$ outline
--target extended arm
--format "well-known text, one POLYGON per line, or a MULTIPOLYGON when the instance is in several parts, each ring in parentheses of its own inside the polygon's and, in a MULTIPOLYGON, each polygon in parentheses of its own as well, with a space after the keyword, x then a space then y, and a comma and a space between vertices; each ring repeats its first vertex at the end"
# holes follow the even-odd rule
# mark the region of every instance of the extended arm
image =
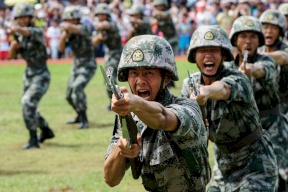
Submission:
POLYGON ((195 99, 198 103, 200 105, 204 105, 207 101, 208 99, 213 100, 227 100, 230 98, 231 92, 230 87, 227 83, 220 81, 216 81, 209 85, 200 86, 199 94, 197 96, 193 96, 192 93, 190 97, 191 99, 195 99))
POLYGON ((139 117, 139 119, 149 127, 153 129, 161 129, 165 131, 176 131, 178 127, 178 120, 176 116, 173 112, 166 108, 164 106, 157 102, 151 101, 147 101, 144 99, 138 96, 128 92, 128 91, 125 87, 121 87, 121 92, 125 94, 123 99, 117 100, 114 96, 112 99, 112 110, 120 115, 124 116, 125 115, 131 112, 132 112, 139 117))
POLYGON ((261 53, 267 55, 273 58, 274 59, 276 64, 279 65, 288 65, 288 53, 284 51, 281 50, 270 52, 267 52, 261 53))

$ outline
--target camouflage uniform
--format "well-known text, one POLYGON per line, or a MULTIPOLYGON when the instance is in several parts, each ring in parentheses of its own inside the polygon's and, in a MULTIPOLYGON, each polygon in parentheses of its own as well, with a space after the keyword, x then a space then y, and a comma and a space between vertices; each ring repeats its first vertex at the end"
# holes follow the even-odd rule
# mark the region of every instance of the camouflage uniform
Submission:
POLYGON ((132 24, 133 28, 137 31, 132 35, 135 36, 148 34, 152 34, 150 22, 145 16, 144 18, 144 11, 142 7, 143 6, 137 5, 139 4, 134 4, 131 8, 129 12, 130 17, 131 16, 139 14, 143 15, 142 16, 142 20, 143 24, 142 25, 132 24))
MULTIPOLYGON (((259 113, 248 78, 243 74, 234 70, 227 69, 221 64, 215 76, 215 81, 220 81, 224 82, 230 86, 231 94, 228 100, 209 100, 201 107, 204 118, 208 120, 209 124, 209 137, 211 141, 215 143, 214 151, 215 153, 215 164, 213 170, 213 176, 208 191, 274 191, 278 180, 276 159, 267 132, 262 129, 259 118, 259 113)), ((202 26, 195 31, 192 37, 188 53, 188 61, 194 64, 196 50, 201 47, 218 47, 222 48, 222 53, 227 61, 233 60, 232 47, 227 34, 220 26, 202 26)), ((181 96, 190 98, 190 93, 191 81, 197 84, 204 85, 203 76, 202 72, 197 72, 184 80, 181 92, 181 96)), ((198 91, 196 86, 194 88, 198 91)))
MULTIPOLYGON (((167 10, 163 12, 166 14, 166 18, 162 18, 156 17, 159 30, 162 32, 163 32, 164 37, 169 43, 172 46, 174 54, 175 56, 178 52, 178 35, 170 13, 169 10, 167 10)), ((165 5, 168 9, 168 2, 165 0, 154 0, 153 3, 154 7, 158 5, 165 5)))
MULTIPOLYGON (((273 10, 267 10, 260 16, 260 21, 262 24, 266 23, 278 26, 280 30, 279 38, 278 39, 275 43, 275 47, 274 51, 282 50, 288 53, 288 45, 283 42, 282 40, 285 36, 287 26, 286 25, 286 20, 285 16, 280 13, 279 11, 273 10)), ((287 118, 288 116, 288 66, 286 65, 277 65, 277 72, 278 70, 277 79, 279 87, 279 95, 281 103, 280 108, 283 114, 285 114, 287 118)), ((261 49, 265 50, 265 46, 264 45, 261 49)))
MULTIPOLYGON (((205 185, 209 182, 211 172, 208 160, 207 143, 205 136, 205 127, 201 119, 201 112, 199 106, 196 102, 186 98, 177 98, 172 95, 167 88, 159 90, 156 101, 160 103, 165 107, 169 108, 177 117, 179 121, 179 127, 177 131, 173 132, 166 132, 161 129, 157 130, 150 128, 141 121, 136 115, 132 114, 137 125, 138 131, 142 138, 142 146, 140 154, 143 159, 143 166, 141 174, 143 184, 146 190, 151 191, 163 191, 167 192, 182 191, 205 191, 205 185)), ((140 67, 141 68, 160 68, 172 75, 172 80, 178 80, 178 75, 171 46, 161 37, 150 35, 143 35, 132 38, 124 48, 119 66, 118 77, 118 81, 127 81, 127 70, 130 68, 140 67)), ((122 137, 122 130, 119 122, 116 121, 114 128, 114 133, 110 144, 107 151, 106 158, 111 154, 119 138, 122 137)))
MULTIPOLYGON (((81 24, 77 24, 79 25, 81 31, 79 35, 75 34, 71 34, 69 38, 66 40, 66 44, 71 46, 72 50, 74 54, 74 61, 73 66, 71 70, 66 92, 66 98, 68 102, 74 109, 77 113, 81 122, 81 117, 85 115, 86 116, 87 105, 86 96, 84 90, 86 86, 93 77, 95 73, 97 67, 95 59, 94 50, 91 39, 92 35, 92 31, 90 30, 88 25, 81 24)), ((63 15, 63 20, 71 19, 75 18, 80 20, 81 16, 80 17, 79 7, 70 6, 65 8, 63 15)))
MULTIPOLYGON (((251 58, 248 58, 248 63, 256 64, 255 63, 263 65, 266 72, 266 77, 251 80, 254 95, 260 114, 260 118, 261 124, 264 129, 268 131, 271 136, 271 140, 274 151, 277 157, 277 163, 280 170, 280 174, 283 179, 287 180, 288 168, 288 119, 281 113, 279 108, 280 100, 278 94, 278 90, 277 73, 276 66, 273 59, 269 56, 261 55, 256 52, 251 58)), ((260 46, 264 45, 264 38, 260 21, 256 18, 247 16, 239 17, 234 23, 230 36, 231 43, 235 39, 238 34, 243 31, 253 31, 257 33, 259 38, 260 46)), ((237 55, 234 63, 225 63, 225 66, 228 68, 238 69, 239 55, 237 55)))
MULTIPOLYGON (((106 66, 105 67, 107 72, 109 68, 113 68, 112 78, 116 83, 117 77, 117 70, 121 55, 122 50, 123 48, 121 40, 121 37, 116 22, 112 21, 110 21, 110 13, 111 11, 106 3, 99 3, 95 9, 94 13, 96 17, 99 14, 107 14, 109 17, 110 30, 101 31, 97 31, 97 33, 101 33, 105 35, 105 39, 103 42, 105 45, 105 54, 104 58, 106 66)), ((112 99, 112 92, 107 90, 110 99, 111 97, 112 99)))
MULTIPOLYGON (((280 12, 281 13, 286 17, 286 25, 288 28, 287 24, 288 26, 287 22, 288 24, 288 3, 283 3, 279 5, 278 9, 280 12)), ((286 28, 285 34, 284 41, 287 45, 288 42, 287 40, 288 36, 287 33, 287 29, 286 28)))
MULTIPOLYGON (((22 148, 25 149, 35 147, 39 148, 37 136, 37 127, 39 127, 42 131, 40 138, 40 141, 43 142, 46 138, 43 141, 43 134, 51 134, 50 137, 54 137, 53 131, 49 128, 48 124, 45 120, 40 114, 37 110, 38 104, 43 95, 45 94, 48 89, 50 82, 50 73, 47 66, 47 57, 45 40, 44 36, 44 32, 41 28, 35 27, 31 24, 27 27, 31 35, 29 37, 25 37, 18 33, 18 39, 20 46, 19 52, 27 63, 27 64, 23 78, 23 82, 22 109, 23 116, 26 127, 29 131, 30 135, 30 139, 27 145, 22 148)), ((29 4, 25 3, 19 3, 14 6, 13 12, 15 19, 19 17, 29 16, 33 18, 33 8, 29 4)))

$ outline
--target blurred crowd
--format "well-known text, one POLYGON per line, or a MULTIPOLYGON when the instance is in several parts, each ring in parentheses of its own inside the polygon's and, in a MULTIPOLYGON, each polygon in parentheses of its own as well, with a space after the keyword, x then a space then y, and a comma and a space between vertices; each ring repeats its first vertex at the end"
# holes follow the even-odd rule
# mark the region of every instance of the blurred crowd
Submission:
MULTIPOLYGON (((194 0, 171 0, 169 3, 169 9, 179 37, 179 46, 177 55, 185 55, 189 44, 191 35, 196 28, 202 25, 212 25, 217 24, 223 27, 229 34, 233 21, 241 15, 249 15, 259 17, 266 9, 277 9, 281 3, 286 3, 288 0, 202 0, 198 1, 194 0)), ((82 15, 81 22, 85 23, 91 27, 91 30, 95 30, 94 25, 96 18, 93 11, 98 3, 108 3, 111 10, 111 16, 112 20, 116 21, 121 35, 123 46, 127 41, 127 35, 131 27, 130 19, 128 12, 130 7, 134 4, 142 4, 144 9, 145 17, 152 18, 153 0, 40 0, 39 3, 34 4, 35 15, 34 20, 35 25, 44 29, 46 38, 47 52, 50 58, 54 59, 63 58, 70 58, 74 55, 68 46, 64 52, 52 51, 52 49, 58 49, 59 38, 61 33, 60 25, 64 8, 70 5, 78 5, 82 15)), ((10 42, 13 40, 13 36, 7 33, 7 29, 13 20, 13 6, 6 6, 3 3, 0 7, 0 60, 9 59, 8 52, 10 42)), ((96 57, 104 57, 104 45, 102 44, 95 48, 96 57)), ((157 26, 151 26, 153 34, 161 36, 162 32, 157 30, 157 26)))

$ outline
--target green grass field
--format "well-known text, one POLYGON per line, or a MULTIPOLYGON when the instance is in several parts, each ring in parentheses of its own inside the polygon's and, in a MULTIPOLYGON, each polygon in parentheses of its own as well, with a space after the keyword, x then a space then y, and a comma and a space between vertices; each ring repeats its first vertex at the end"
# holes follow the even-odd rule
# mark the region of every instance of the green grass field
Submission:
MULTIPOLYGON (((76 125, 66 125, 65 122, 76 115, 65 99, 66 84, 68 79, 71 66, 71 62, 66 64, 50 64, 49 67, 51 74, 51 83, 48 91, 39 104, 39 110, 48 122, 50 126, 55 132, 56 138, 47 141, 41 145, 41 149, 23 150, 20 148, 28 141, 28 132, 25 127, 22 117, 21 108, 22 77, 25 69, 25 65, 0 65, 0 128, 1 132, 0 137, 0 192, 59 192, 63 191, 68 192, 106 192, 110 191, 125 192, 139 192, 144 191, 140 180, 133 180, 129 169, 120 185, 113 188, 108 187, 103 180, 103 170, 104 156, 111 137, 114 117, 114 113, 106 110, 109 101, 106 93, 103 78, 99 69, 85 90, 88 102, 88 117, 90 125, 90 129, 78 130, 76 125)), ((179 59, 177 63, 180 81, 176 82, 176 88, 171 90, 175 95, 179 96, 183 78, 187 76, 187 69, 197 70, 195 65, 179 59)), ((210 155, 210 162, 213 163, 212 156, 210 155)), ((208 148, 211 154, 211 144, 208 148)), ((124 83, 120 85, 128 85, 124 83)))

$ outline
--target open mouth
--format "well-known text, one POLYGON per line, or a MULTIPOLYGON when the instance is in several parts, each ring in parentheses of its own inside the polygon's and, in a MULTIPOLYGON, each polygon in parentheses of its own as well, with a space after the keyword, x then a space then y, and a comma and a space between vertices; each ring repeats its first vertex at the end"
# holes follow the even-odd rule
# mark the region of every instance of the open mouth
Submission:
POLYGON ((213 70, 215 65, 213 62, 205 62, 204 64, 204 68, 207 70, 213 70))
POLYGON ((137 93, 138 96, 144 98, 144 99, 148 99, 150 95, 150 91, 146 90, 138 90, 137 93))

